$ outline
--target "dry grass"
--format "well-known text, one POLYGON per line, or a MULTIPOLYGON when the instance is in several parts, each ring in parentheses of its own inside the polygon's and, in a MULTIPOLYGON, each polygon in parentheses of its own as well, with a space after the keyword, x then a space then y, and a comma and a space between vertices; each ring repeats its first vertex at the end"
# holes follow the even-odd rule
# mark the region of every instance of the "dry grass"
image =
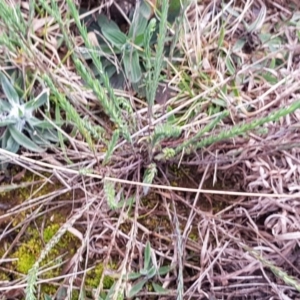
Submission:
MULTIPOLYGON (((55 148, 43 155, 24 152, 17 156, 0 149, 0 155, 22 170, 34 174, 38 183, 31 188, 25 201, 6 202, 1 198, 3 213, 0 217, 1 239, 6 246, 1 249, 0 272, 11 276, 14 281, 0 280, 0 292, 6 300, 16 296, 22 299, 29 284, 27 274, 19 274, 11 268, 12 252, 22 243, 26 230, 32 226, 40 226, 39 232, 57 211, 62 211, 65 218, 60 224, 60 230, 45 247, 37 261, 42 258, 64 232, 69 232, 80 241, 80 245, 68 260, 60 260, 63 266, 60 276, 46 279, 39 273, 37 277, 37 298, 42 299, 41 284, 44 280, 54 285, 58 294, 63 288, 68 300, 75 291, 92 290, 85 285, 86 271, 101 262, 105 268, 97 287, 91 292, 97 300, 107 275, 115 279, 115 290, 125 296, 137 281, 124 279, 124 275, 142 270, 144 261, 144 246, 150 240, 155 267, 171 266, 169 274, 154 279, 168 291, 166 295, 156 292, 147 285, 137 296, 144 299, 300 299, 300 208, 299 204, 300 190, 299 109, 287 114, 282 113, 285 108, 299 104, 299 13, 292 2, 285 6, 279 1, 226 1, 227 12, 222 11, 220 1, 191 1, 185 11, 176 49, 180 50, 180 55, 165 59, 167 64, 165 72, 171 93, 164 104, 156 103, 152 109, 152 126, 165 122, 171 115, 175 116, 174 124, 182 127, 180 138, 163 140, 160 146, 176 148, 200 131, 225 109, 230 113, 216 125, 201 136, 200 140, 215 136, 280 112, 279 121, 271 120, 250 131, 198 147, 188 147, 167 161, 157 161, 157 173, 148 195, 144 196, 143 174, 150 162, 147 135, 151 133, 147 103, 127 90, 114 90, 115 95, 125 97, 133 112, 122 110, 128 122, 133 145, 120 137, 107 166, 102 165, 107 145, 99 138, 92 150, 79 132, 74 133, 58 128, 68 140, 66 148, 55 148), (108 182, 113 183, 115 194, 111 203, 103 187, 108 182), (55 189, 41 195, 34 187, 49 184, 55 189), (248 34, 243 23, 253 24, 259 15, 262 19, 248 34), (134 198, 134 205, 125 205, 130 196, 134 198), (238 47, 238 41, 244 39, 244 48, 238 47)), ((28 53, 1 47, 1 60, 12 67, 25 71, 49 73, 58 90, 68 99, 82 119, 85 115, 93 126, 103 126, 105 139, 110 140, 113 134, 113 125, 99 106, 98 99, 78 75, 66 46, 56 44, 62 33, 54 18, 36 16, 33 20, 33 32, 27 33, 32 44, 28 53)), ((25 175, 21 174, 2 187, 20 188, 25 175)), ((66 15, 67 4, 62 0, 58 2, 62 17, 66 15)), ((83 44, 79 34, 74 37, 75 51, 83 44)), ((25 20, 29 18, 28 4, 23 2, 22 10, 25 20)), ((76 35, 76 30, 70 20, 71 32, 76 35)), ((175 36, 176 27, 169 30, 175 36)), ((153 151, 153 157, 159 152, 159 148, 153 151)))

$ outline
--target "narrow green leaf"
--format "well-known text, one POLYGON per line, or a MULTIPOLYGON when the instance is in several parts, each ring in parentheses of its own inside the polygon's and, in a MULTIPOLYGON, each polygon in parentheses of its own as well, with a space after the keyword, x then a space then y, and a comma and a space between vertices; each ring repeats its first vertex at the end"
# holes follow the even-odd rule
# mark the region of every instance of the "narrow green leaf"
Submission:
POLYGON ((148 270, 147 275, 147 279, 150 279, 154 277, 157 273, 156 267, 154 266, 153 266, 148 270))
POLYGON ((216 106, 220 106, 226 108, 227 106, 227 104, 225 100, 224 99, 214 98, 216 99, 212 99, 211 103, 212 101, 212 103, 218 105, 216 106))
POLYGON ((278 37, 273 37, 275 38, 271 38, 266 44, 269 48, 271 52, 275 52, 279 50, 282 45, 282 40, 278 37))
POLYGON ((230 74, 230 75, 234 75, 235 73, 235 68, 232 61, 230 56, 227 56, 225 60, 225 63, 228 70, 230 74))
POLYGON ((141 277, 141 274, 140 273, 132 272, 128 275, 128 280, 135 280, 141 277))
POLYGON ((6 118, 2 120, 1 119, 0 117, 0 127, 8 126, 9 125, 16 124, 17 120, 14 118, 6 118))
POLYGON ((222 26, 220 31, 218 43, 218 48, 222 47, 222 46, 224 42, 225 32, 225 28, 222 26))
POLYGON ((109 300, 109 298, 106 298, 106 293, 104 292, 100 292, 100 294, 98 298, 98 300, 107 300, 105 299, 109 300))
POLYGON ((262 26, 264 23, 264 22, 266 15, 266 5, 262 5, 259 13, 256 19, 252 24, 248 26, 248 25, 244 20, 245 27, 248 32, 258 31, 262 26))
POLYGON ((48 103, 49 99, 49 90, 43 90, 35 99, 28 101, 25 105, 25 109, 32 110, 32 111, 37 109, 43 105, 47 103, 48 103))
MULTIPOLYGON (((176 118, 174 114, 171 114, 167 119, 168 124, 170 124, 170 125, 175 123, 176 122, 176 118)), ((172 111, 172 107, 170 106, 168 106, 166 110, 167 112, 168 113, 172 111)))
POLYGON ((14 104, 19 104, 19 97, 15 89, 11 83, 6 76, 2 73, 0 73, 0 77, 3 91, 6 96, 9 103, 13 105, 14 104))
POLYGON ((20 147, 20 146, 12 137, 9 133, 9 130, 7 130, 4 135, 3 139, 2 140, 2 148, 13 153, 17 153, 20 147))
POLYGON ((232 6, 227 6, 225 11, 225 2, 224 4, 221 4, 222 8, 224 11, 224 12, 226 11, 232 15, 233 16, 237 18, 241 17, 240 16, 240 12, 239 12, 231 7, 232 6))
POLYGON ((51 146, 51 142, 56 143, 58 143, 59 140, 57 134, 55 135, 49 130, 45 130, 42 132, 41 130, 37 129, 33 131, 29 130, 26 130, 30 136, 30 139, 37 145, 45 147, 49 147, 51 146))
POLYGON ((170 272, 171 268, 170 266, 163 266, 159 268, 158 273, 160 276, 165 275, 170 272))
MULTIPOLYGON (((116 283, 114 283, 109 290, 105 298, 105 300, 109 300, 113 299, 113 295, 115 294, 116 290, 116 283)), ((122 294, 119 290, 118 293, 117 299, 120 300, 124 299, 123 295, 123 291, 122 294)))
MULTIPOLYGON (((79 299, 77 300, 86 300, 87 298, 85 289, 81 289, 81 291, 79 295, 79 299)), ((64 297, 67 298, 69 297, 64 297)))
POLYGON ((141 1, 139 7, 138 5, 137 10, 134 15, 132 23, 129 30, 128 37, 131 39, 135 40, 135 37, 145 33, 145 29, 146 29, 148 23, 148 19, 151 13, 151 9, 149 5, 144 2, 146 1, 141 1))
POLYGON ((9 113, 12 107, 11 107, 10 103, 4 100, 0 99, 0 113, 5 113, 3 112, 9 113))
POLYGON ((125 73, 127 77, 130 81, 132 83, 136 83, 141 80, 142 74, 139 59, 139 55, 137 51, 136 50, 132 50, 124 53, 123 60, 125 71, 125 73))
POLYGON ((156 19, 151 19, 147 27, 143 36, 144 54, 144 64, 146 71, 150 72, 152 66, 151 59, 151 40, 156 27, 156 19))
POLYGON ((66 287, 60 287, 57 292, 57 298, 59 299, 63 299, 67 298, 67 291, 66 287))
POLYGON ((168 290, 162 287, 162 286, 155 283, 152 283, 152 285, 156 293, 163 294, 168 293, 168 290))
POLYGON ((159 25, 159 32, 157 36, 157 44, 155 58, 155 64, 153 64, 153 70, 151 71, 151 75, 147 78, 146 83, 146 97, 148 104, 148 115, 152 117, 153 110, 152 112, 155 97, 164 63, 164 53, 165 45, 167 34, 167 20, 169 4, 170 1, 166 0, 162 0, 161 3, 162 10, 161 13, 159 25))
POLYGON ((147 281, 148 280, 144 279, 142 280, 138 283, 132 287, 128 294, 128 298, 132 298, 133 297, 141 291, 147 281))
POLYGON ((152 12, 152 9, 150 5, 145 1, 141 1, 140 3, 139 12, 142 16, 148 20, 151 16, 152 12))
POLYGON ((265 74, 260 75, 268 82, 273 85, 274 85, 278 82, 278 78, 277 77, 272 75, 272 74, 267 73, 265 74))
POLYGON ((125 35, 120 31, 116 31, 111 28, 107 27, 109 28, 105 28, 105 32, 103 29, 103 34, 111 43, 113 45, 118 48, 121 48, 126 42, 126 35, 125 35))
POLYGON ((57 143, 59 142, 58 133, 55 129, 45 129, 41 130, 37 128, 36 129, 36 130, 40 136, 41 136, 45 139, 50 142, 57 143))
POLYGON ((232 52, 235 53, 240 52, 243 48, 246 43, 246 40, 244 39, 238 39, 235 43, 232 49, 232 52))
POLYGON ((275 69, 276 65, 276 58, 274 57, 272 58, 271 58, 269 66, 270 69, 275 69))
POLYGON ((98 23, 102 30, 102 32, 104 36, 110 43, 119 48, 122 48, 123 45, 126 44, 127 37, 119 28, 113 21, 110 21, 103 15, 98 18, 98 23))
MULTIPOLYGON (((37 127, 41 129, 52 129, 53 127, 53 125, 49 122, 46 120, 40 120, 37 118, 33 116, 28 120, 27 119, 28 124, 33 128, 33 127, 37 127)), ((56 125, 60 126, 64 123, 62 121, 60 122, 56 122, 56 125)))
POLYGON ((135 37, 134 42, 135 45, 142 47, 144 42, 144 37, 145 33, 143 34, 141 34, 135 37))
POLYGON ((10 126, 9 125, 8 130, 12 137, 19 145, 24 147, 25 148, 34 152, 44 152, 45 150, 39 147, 21 132, 16 129, 15 126, 10 126))
POLYGON ((144 269, 148 269, 150 265, 151 255, 151 246, 149 241, 147 241, 144 252, 144 269))
POLYGON ((102 14, 101 13, 98 17, 97 22, 100 28, 102 29, 103 25, 104 26, 108 27, 109 26, 115 30, 118 30, 119 28, 119 26, 113 21, 109 19, 108 18, 106 15, 102 14))
MULTIPOLYGON (((179 15, 181 10, 181 5, 182 7, 183 3, 181 0, 172 0, 171 2, 170 0, 170 5, 168 11, 168 19, 167 17, 168 22, 172 24, 176 19, 179 15)), ((187 5, 187 4, 188 3, 184 4, 187 5)))
POLYGON ((148 276, 146 275, 150 272, 148 271, 150 270, 144 268, 140 269, 140 271, 139 271, 142 276, 148 276))

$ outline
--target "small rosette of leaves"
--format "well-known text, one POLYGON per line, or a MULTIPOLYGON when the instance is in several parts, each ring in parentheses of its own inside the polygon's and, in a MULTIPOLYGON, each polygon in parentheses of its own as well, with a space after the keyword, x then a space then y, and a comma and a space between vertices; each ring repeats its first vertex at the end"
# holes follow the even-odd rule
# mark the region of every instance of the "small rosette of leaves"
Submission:
MULTIPOLYGON (((146 244, 144 252, 144 265, 142 269, 138 272, 129 273, 128 278, 130 280, 138 280, 132 287, 128 293, 128 298, 132 298, 140 292, 146 284, 146 283, 155 279, 155 277, 161 276, 165 275, 171 271, 171 266, 165 266, 158 268, 154 263, 155 259, 151 256, 151 246, 149 240, 146 244)), ((155 292, 161 294, 166 294, 169 292, 159 284, 152 282, 150 282, 155 292)))
POLYGON ((16 154, 20 147, 21 146, 33 152, 41 152, 45 151, 45 146, 50 146, 52 142, 58 142, 57 133, 52 124, 46 120, 41 120, 35 117, 34 114, 37 109, 49 102, 49 93, 48 89, 44 89, 37 97, 27 102, 24 102, 8 78, 2 73, 0 73, 0 81, 3 93, 6 99, 0 99, 0 148, 1 148, 16 154))

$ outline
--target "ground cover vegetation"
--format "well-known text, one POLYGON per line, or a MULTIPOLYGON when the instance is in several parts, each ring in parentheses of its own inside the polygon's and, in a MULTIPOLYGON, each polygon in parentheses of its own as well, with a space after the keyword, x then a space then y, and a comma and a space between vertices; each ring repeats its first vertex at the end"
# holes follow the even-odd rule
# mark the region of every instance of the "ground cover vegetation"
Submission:
POLYGON ((300 299, 300 131, 300 7, 297 1, 228 0, 224 1, 143 0, 113 1, 31 0, 23 1, 5 0, 0 3, 0 299, 230 299, 300 299))

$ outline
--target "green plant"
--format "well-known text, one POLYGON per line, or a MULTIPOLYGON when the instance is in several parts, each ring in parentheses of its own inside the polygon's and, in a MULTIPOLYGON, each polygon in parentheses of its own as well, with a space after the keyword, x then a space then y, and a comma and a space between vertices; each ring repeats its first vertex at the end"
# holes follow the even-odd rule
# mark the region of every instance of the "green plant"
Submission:
POLYGON ((148 21, 151 14, 151 9, 145 2, 141 2, 141 4, 137 6, 134 14, 133 19, 127 34, 121 31, 119 27, 115 22, 111 21, 104 15, 100 15, 98 19, 98 24, 107 42, 100 41, 100 48, 107 55, 119 55, 123 72, 117 72, 117 67, 111 63, 106 63, 106 72, 110 75, 111 79, 119 85, 123 83, 126 79, 134 86, 140 82, 142 78, 142 71, 143 67, 139 59, 143 56, 144 42, 144 36, 148 21))
MULTIPOLYGON (((128 275, 128 280, 137 280, 136 284, 133 285, 128 294, 129 298, 133 297, 142 290, 145 285, 152 279, 158 276, 166 275, 171 270, 171 266, 164 266, 159 268, 154 264, 154 260, 151 256, 151 246, 148 240, 144 252, 144 267, 138 272, 133 272, 128 275)), ((151 282, 151 285, 156 293, 165 294, 168 292, 167 290, 157 283, 151 282)))
MULTIPOLYGON (((160 38, 163 42, 163 46, 160 51, 158 45, 154 52, 160 52, 164 51, 169 53, 170 47, 166 45, 167 41, 171 42, 173 38, 168 38, 165 34, 161 36, 157 25, 163 23, 162 26, 166 31, 168 25, 167 21, 173 23, 179 14, 181 1, 177 0, 171 0, 166 12, 166 18, 163 18, 163 13, 156 9, 156 16, 151 19, 153 10, 146 1, 141 1, 136 6, 129 28, 125 33, 114 21, 110 20, 102 13, 98 18, 96 23, 90 18, 82 19, 89 24, 88 30, 91 32, 97 32, 101 31, 102 35, 97 35, 99 45, 94 49, 82 49, 81 54, 86 60, 90 60, 92 56, 91 51, 96 51, 97 55, 101 57, 101 61, 104 71, 110 79, 110 82, 113 87, 122 89, 125 83, 131 85, 134 90, 142 97, 146 96, 147 87, 145 87, 149 73, 149 61, 151 68, 157 63, 157 57, 154 58, 149 51, 150 47, 154 46, 160 38)), ((104 83, 102 76, 93 62, 90 67, 101 83, 104 83)), ((157 1, 157 8, 163 8, 162 1, 157 1)), ((161 70, 160 63, 157 69, 161 70)), ((86 13, 82 9, 80 13, 86 13)))
POLYGON ((113 296, 117 294, 117 298, 115 299, 119 300, 123 300, 124 299, 123 292, 119 291, 116 294, 115 288, 116 290, 116 284, 114 283, 111 287, 108 292, 102 292, 99 297, 99 300, 108 300, 113 299, 113 296))
POLYGON ((47 120, 40 120, 34 116, 34 112, 39 108, 49 102, 49 94, 48 89, 44 89, 37 97, 26 102, 19 95, 15 87, 3 73, 0 73, 0 80, 3 91, 7 99, 0 101, 0 127, 2 127, 2 134, 0 137, 0 147, 8 151, 15 153, 19 150, 20 146, 22 146, 27 149, 36 152, 41 152, 46 150, 42 147, 49 146, 51 142, 58 142, 57 133, 52 124, 47 120))

